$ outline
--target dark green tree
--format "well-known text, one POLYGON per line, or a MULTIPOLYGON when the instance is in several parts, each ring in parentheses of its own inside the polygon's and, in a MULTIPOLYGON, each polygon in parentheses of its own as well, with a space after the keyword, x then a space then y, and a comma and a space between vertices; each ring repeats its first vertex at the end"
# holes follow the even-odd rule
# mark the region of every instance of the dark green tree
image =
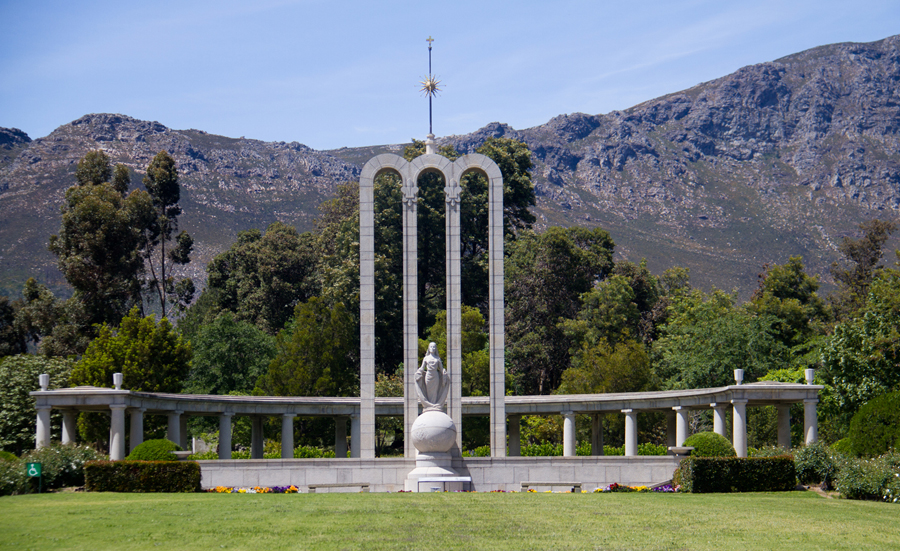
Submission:
POLYGON ((865 303, 868 292, 868 288, 876 273, 882 267, 879 263, 883 256, 883 247, 891 235, 898 227, 896 222, 875 219, 858 225, 862 235, 859 239, 844 238, 838 248, 844 259, 843 263, 832 263, 831 272, 839 288, 830 298, 837 320, 842 320, 848 317, 865 303))
POLYGON ((21 307, 20 301, 10 301, 8 297, 4 296, 0 296, 0 358, 5 356, 24 353, 26 350, 26 342, 21 330, 15 325, 16 310, 21 307))
POLYGON ((106 324, 100 327, 98 336, 89 345, 86 352, 75 366, 70 377, 70 383, 74 386, 88 385, 102 387, 112 387, 112 373, 123 372, 123 388, 136 391, 176 393, 181 391, 183 382, 189 373, 191 360, 191 348, 174 329, 172 325, 164 318, 157 322, 154 316, 141 317, 136 305, 116 329, 106 324))
POLYGON ((572 359, 572 366, 562 374, 562 381, 556 393, 561 394, 581 394, 635 392, 655 389, 655 382, 649 355, 643 343, 630 339, 611 345, 604 341, 593 343, 585 342, 581 349, 577 350, 572 359))
POLYGON ((236 320, 232 312, 223 312, 210 323, 202 326, 195 339, 191 341, 193 353, 192 366, 184 387, 185 392, 195 394, 211 394, 222 395, 234 392, 248 394, 252 392, 258 380, 266 371, 270 362, 275 355, 275 339, 262 331, 253 324, 236 320))
POLYGON ((758 315, 770 315, 777 319, 774 327, 778 338, 786 347, 793 347, 803 344, 815 335, 823 333, 829 317, 828 309, 824 301, 816 294, 819 287, 818 278, 805 274, 801 256, 790 257, 788 264, 767 266, 759 285, 747 306, 750 311, 758 315))
POLYGON ((139 252, 143 224, 151 208, 150 196, 144 191, 136 191, 127 196, 127 169, 121 166, 116 168, 116 185, 106 182, 112 173, 107 156, 98 150, 87 154, 79 163, 76 173, 77 184, 67 190, 65 203, 62 209, 62 224, 58 235, 51 236, 49 248, 58 258, 58 267, 76 292, 75 299, 82 302, 89 317, 89 323, 117 323, 140 298, 140 276, 143 270, 143 260, 139 252))
POLYGON ((871 284, 868 298, 857 317, 838 324, 822 350, 822 376, 834 389, 834 399, 839 425, 846 428, 853 414, 864 404, 874 397, 900 388, 900 269, 886 269, 879 272, 871 284))
POLYGON ((776 321, 772 316, 757 316, 745 309, 735 305, 736 296, 716 290, 709 294, 696 290, 675 299, 670 307, 671 313, 659 339, 653 345, 655 370, 664 387, 675 389, 706 388, 734 384, 733 369, 744 369, 744 382, 753 382, 770 371, 785 368, 788 360, 787 348, 777 340, 773 326, 776 321))
POLYGON ((276 344, 277 354, 270 364, 267 372, 259 379, 255 393, 262 395, 281 396, 350 396, 358 394, 359 380, 357 351, 358 347, 358 335, 352 319, 341 303, 331 306, 316 296, 296 306, 294 317, 288 327, 279 333, 276 344))
POLYGON ((49 289, 32 278, 28 279, 23 289, 23 302, 16 312, 15 321, 16 331, 36 346, 39 353, 46 356, 69 356, 83 354, 94 334, 94 329, 91 325, 89 316, 82 301, 76 296, 67 300, 57 299, 49 289))
POLYGON ((152 201, 153 217, 145 221, 143 239, 143 256, 150 271, 150 278, 146 283, 149 290, 157 295, 163 317, 167 316, 167 305, 170 304, 182 311, 192 302, 195 288, 190 278, 176 279, 173 273, 175 265, 182 265, 189 262, 194 240, 184 231, 178 233, 178 216, 182 211, 178 204, 180 200, 180 188, 175 160, 166 152, 161 150, 154 158, 148 166, 143 182, 152 201), (170 241, 174 241, 168 251, 166 246, 170 241))
POLYGON ((592 288, 595 282, 604 279, 613 268, 612 257, 614 245, 608 233, 601 229, 570 228, 566 229, 552 227, 542 234, 523 231, 511 245, 506 263, 506 330, 507 356, 511 372, 516 378, 516 390, 518 394, 548 394, 558 386, 563 372, 569 366, 570 350, 573 344, 572 338, 566 334, 561 321, 575 319, 582 305, 581 296, 592 288))
POLYGON ((208 286, 203 295, 211 297, 215 304, 214 310, 225 310, 233 312, 237 320, 248 321, 273 336, 283 328, 292 315, 296 305, 309 299, 317 294, 319 286, 317 270, 318 259, 315 236, 308 233, 300 234, 292 227, 276 221, 263 234, 255 229, 239 232, 237 241, 226 251, 216 256, 207 268, 208 286))

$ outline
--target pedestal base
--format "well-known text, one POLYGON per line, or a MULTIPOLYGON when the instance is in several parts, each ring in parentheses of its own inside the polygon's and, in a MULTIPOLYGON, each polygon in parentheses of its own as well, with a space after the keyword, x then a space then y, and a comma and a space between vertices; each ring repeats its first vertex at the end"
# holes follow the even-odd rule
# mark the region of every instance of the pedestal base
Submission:
POLYGON ((452 478, 458 477, 457 473, 452 469, 452 457, 450 452, 433 452, 428 454, 420 453, 416 459, 416 468, 409 473, 405 482, 405 491, 420 492, 419 488, 418 479, 423 478, 434 479, 443 477, 452 478))

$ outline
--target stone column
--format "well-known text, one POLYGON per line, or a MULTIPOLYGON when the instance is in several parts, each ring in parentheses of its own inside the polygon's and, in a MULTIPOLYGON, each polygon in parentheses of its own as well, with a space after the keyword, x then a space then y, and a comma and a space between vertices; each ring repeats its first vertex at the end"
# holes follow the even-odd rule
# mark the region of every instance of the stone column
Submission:
POLYGON ((521 456, 521 444, 520 429, 521 415, 511 415, 509 418, 509 441, 508 445, 509 449, 509 456, 521 456))
POLYGON ((351 422, 351 458, 361 458, 360 440, 361 424, 359 415, 354 414, 350 416, 351 422))
POLYGON ((726 405, 714 403, 711 403, 710 406, 713 410, 714 426, 714 432, 724 437, 727 437, 726 430, 726 405))
POLYGON ((777 416, 777 444, 778 446, 787 450, 791 450, 791 437, 790 422, 791 424, 790 412, 791 404, 776 404, 777 416))
POLYGON ((812 399, 804 400, 804 440, 806 445, 812 444, 818 440, 817 417, 817 407, 818 399, 812 399))
POLYGON ((733 408, 733 446, 738 457, 747 457, 746 419, 746 409, 747 399, 736 399, 731 401, 733 408))
POLYGON ((144 433, 143 416, 147 408, 132 408, 129 410, 130 414, 130 429, 129 450, 132 451, 143 442, 143 431, 144 433))
POLYGON ((51 441, 51 413, 52 407, 46 405, 36 406, 37 412, 36 437, 35 441, 36 445, 36 450, 49 445, 51 441))
POLYGON ((561 414, 564 420, 563 427, 563 456, 570 457, 576 456, 577 444, 576 440, 575 417, 575 413, 571 411, 563 411, 561 414))
POLYGON ((491 434, 491 451, 493 457, 502 457, 505 452, 503 444, 506 440, 505 407, 505 329, 503 213, 503 178, 498 166, 486 156, 466 156, 478 160, 483 166, 489 181, 489 234, 488 238, 489 258, 489 331, 491 434))
POLYGON ((62 444, 73 444, 76 442, 77 432, 77 419, 78 411, 68 410, 63 412, 62 435, 62 444))
POLYGON ((603 423, 602 414, 595 413, 591 415, 592 427, 591 455, 596 456, 601 456, 605 455, 604 446, 603 423))
POLYGON ((688 409, 682 406, 677 406, 672 408, 676 415, 676 446, 683 446, 684 441, 688 438, 689 422, 688 417, 689 413, 688 409))
POLYGON ((223 412, 219 417, 219 433, 218 456, 220 460, 225 459, 229 460, 233 457, 231 456, 232 448, 232 419, 233 413, 227 412, 223 412))
POLYGON ((677 430, 676 415, 674 410, 665 411, 666 416, 667 426, 666 434, 668 447, 672 447, 677 446, 677 430))
POLYGON ((189 449, 188 442, 188 436, 187 425, 188 415, 182 414, 179 419, 179 436, 180 440, 178 443, 184 451, 189 449))
POLYGON ((181 410, 175 410, 167 413, 167 439, 175 443, 180 445, 181 438, 180 433, 180 426, 181 428, 180 418, 183 411, 181 410))
POLYGON ((625 456, 637 456, 638 441, 637 430, 638 430, 637 419, 637 412, 631 409, 625 409, 621 410, 625 415, 625 456))
POLYGON ((347 457, 347 424, 348 418, 344 416, 339 416, 334 418, 335 424, 335 441, 334 445, 336 458, 343 459, 347 457))
POLYGON ((265 417, 256 415, 251 417, 251 459, 264 459, 264 423, 265 417))
POLYGON ((355 438, 354 445, 365 458, 374 458, 374 437, 375 425, 374 402, 375 360, 375 293, 374 260, 375 255, 374 240, 374 178, 382 167, 381 159, 387 157, 382 155, 371 160, 364 166, 359 182, 360 228, 359 248, 360 260, 360 414, 367 442, 361 446, 359 441, 360 437, 355 438))
POLYGON ((450 451, 455 455, 460 454, 462 437, 461 394, 461 291, 460 224, 460 186, 455 174, 445 175, 445 190, 446 275, 447 351, 447 368, 451 381, 451 387, 448 403, 448 413, 456 427, 456 447, 450 451))
POLYGON ((123 404, 110 404, 111 413, 111 417, 109 443, 110 460, 117 461, 125 459, 125 414, 126 406, 123 404))
MULTIPOLYGON (((411 436, 411 427, 418 415, 418 408, 415 378, 415 373, 418 367, 418 326, 417 313, 418 291, 417 224, 417 182, 410 181, 408 175, 404 173, 402 186, 403 202, 403 314, 404 334, 403 338, 404 362, 404 457, 414 458, 416 453, 411 436)), ((346 425, 344 425, 344 455, 337 454, 337 442, 336 445, 336 456, 346 457, 346 425)))
POLYGON ((291 413, 282 414, 282 431, 281 454, 282 459, 292 459, 294 456, 294 421, 295 415, 291 413))

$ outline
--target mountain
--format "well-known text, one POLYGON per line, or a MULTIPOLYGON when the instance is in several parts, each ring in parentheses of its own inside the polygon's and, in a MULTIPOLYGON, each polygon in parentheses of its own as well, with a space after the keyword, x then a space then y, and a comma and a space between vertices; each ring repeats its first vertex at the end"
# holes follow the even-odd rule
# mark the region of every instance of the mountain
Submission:
MULTIPOLYGON (((571 114, 558 116, 543 125, 521 131, 495 122, 470 134, 437 140, 470 153, 491 135, 525 140, 534 154, 538 224, 601 226, 612 232, 619 257, 637 261, 645 257, 654 273, 676 265, 691 267, 693 283, 701 287, 737 288, 745 299, 756 286, 756 277, 766 263, 784 263, 790 255, 802 254, 810 272, 822 274, 824 283, 841 237, 853 234, 859 222, 873 218, 897 219, 900 202, 900 35, 868 44, 847 43, 824 46, 739 70, 733 74, 620 111, 602 115, 571 114)), ((182 181, 182 226, 196 238, 197 255, 188 272, 202 278, 205 263, 232 242, 238 229, 264 227, 276 219, 310 230, 318 203, 329 197, 336 184, 357 178, 362 164, 377 152, 401 152, 403 145, 316 151, 297 143, 271 143, 211 135, 198 130, 171 130, 162 125, 118 115, 88 115, 33 141, 16 129, 0 129, 0 292, 18 293, 22 281, 31 274, 56 285, 63 283, 46 248, 47 237, 58 230, 63 193, 72 182, 76 161, 91 149, 101 148, 134 171, 134 186, 153 155, 164 148, 176 158, 182 181)))

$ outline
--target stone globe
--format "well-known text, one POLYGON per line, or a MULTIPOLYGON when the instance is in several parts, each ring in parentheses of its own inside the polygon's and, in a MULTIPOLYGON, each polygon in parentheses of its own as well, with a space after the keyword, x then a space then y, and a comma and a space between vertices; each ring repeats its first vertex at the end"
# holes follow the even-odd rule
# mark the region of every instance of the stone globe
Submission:
POLYGON ((441 411, 425 411, 414 422, 411 429, 411 438, 414 446, 419 452, 424 454, 449 452, 456 441, 457 430, 451 418, 445 413, 441 411))

